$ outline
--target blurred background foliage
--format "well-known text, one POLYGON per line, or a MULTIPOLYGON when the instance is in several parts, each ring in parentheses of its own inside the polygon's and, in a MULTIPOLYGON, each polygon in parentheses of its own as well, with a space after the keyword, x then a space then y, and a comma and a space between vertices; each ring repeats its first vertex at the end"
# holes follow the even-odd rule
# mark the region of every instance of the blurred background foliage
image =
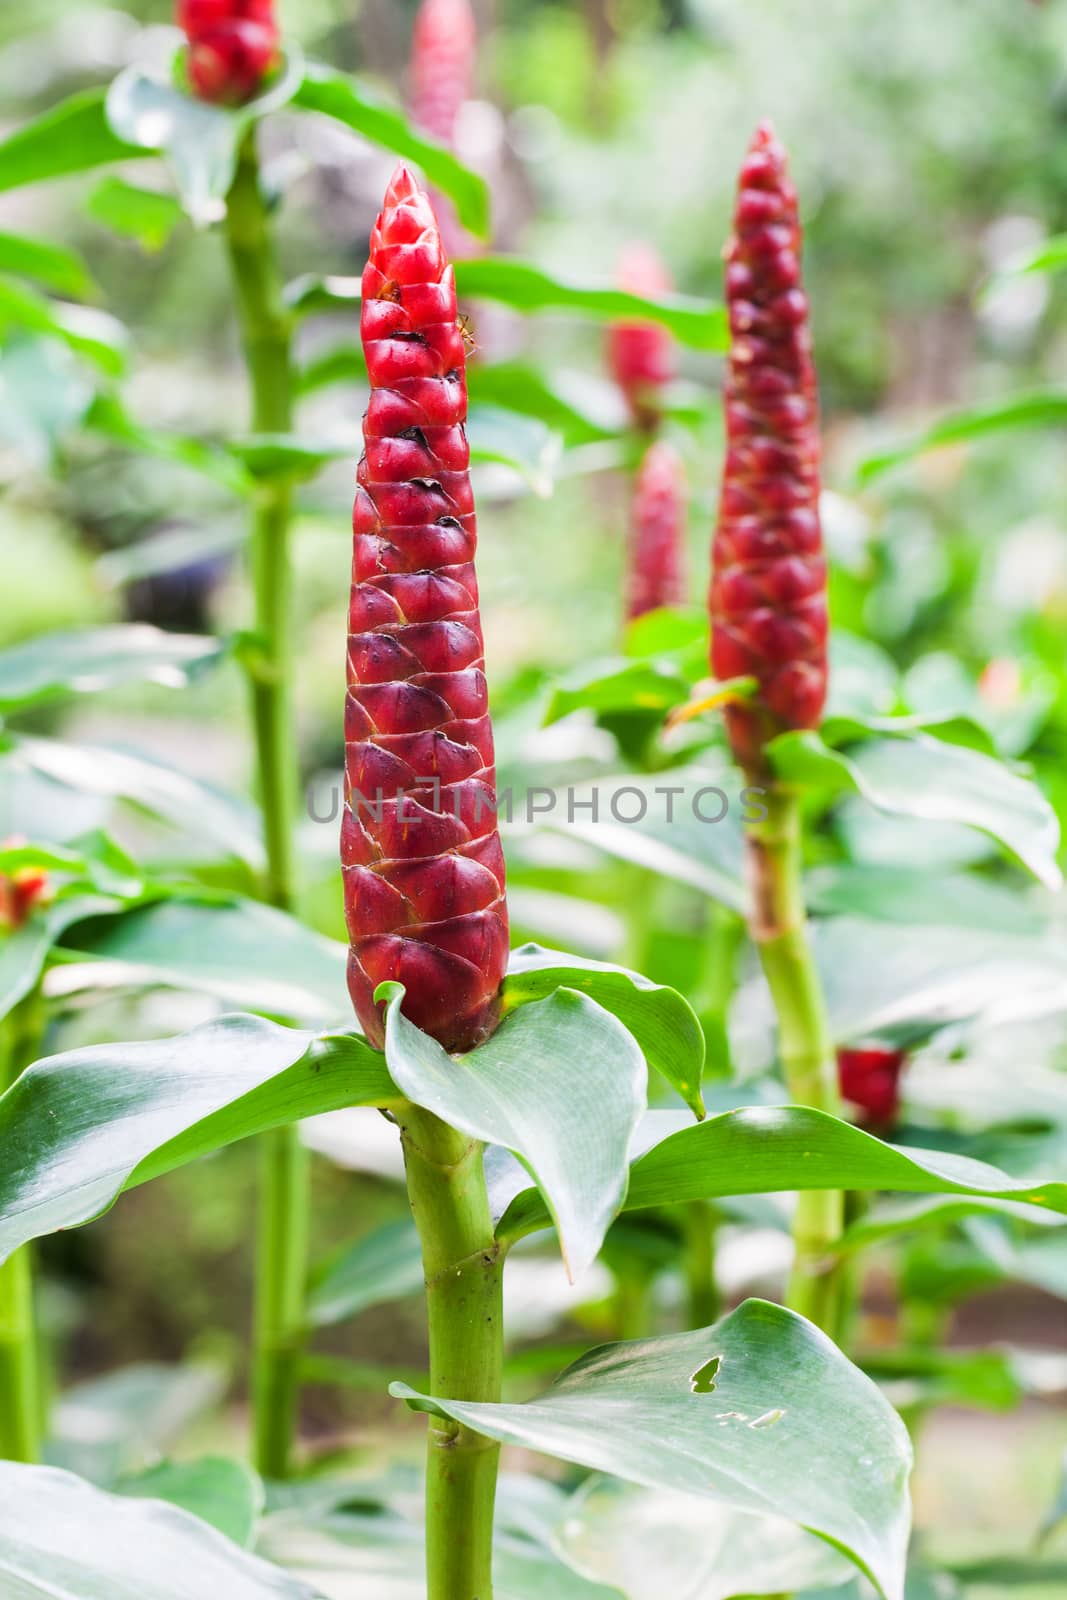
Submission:
MULTIPOLYGON (((816 8, 799 0, 476 0, 481 42, 478 95, 460 121, 459 154, 488 175, 494 194, 494 244, 577 279, 608 281, 628 240, 654 241, 682 292, 717 299, 735 174, 755 121, 771 116, 790 149, 807 229, 806 262, 825 415, 827 511, 835 626, 874 641, 902 673, 912 709, 1014 714, 1008 754, 1028 762, 1063 820, 1067 820, 1067 462, 1062 423, 992 432, 865 477, 862 462, 917 436, 942 414, 1067 387, 1067 281, 1042 275, 988 283, 1018 253, 1067 228, 1067 5, 1061 0, 826 0, 816 8)), ((0 325, 0 646, 74 623, 126 619, 225 634, 246 624, 239 507, 210 479, 81 427, 95 374, 67 345, 0 325)), ((525 738, 542 717, 549 678, 617 650, 633 443, 621 433, 597 327, 551 314, 525 320, 484 305, 473 309, 480 359, 531 361, 608 425, 571 440, 549 497, 518 491, 512 474, 481 468, 480 577, 502 770, 521 770, 525 738)), ((68 1377, 83 1378, 128 1361, 204 1356, 231 1369, 240 1360, 249 1286, 250 1151, 242 1146, 139 1191, 101 1225, 45 1242, 51 1330, 68 1377)), ((73 297, 127 325, 125 407, 145 427, 211 437, 244 430, 246 400, 219 240, 193 231, 160 199, 115 233, 116 179, 87 175, 0 195, 0 227, 75 246, 92 276, 73 297)), ((524 844, 516 847, 515 931, 604 957, 644 957, 656 975, 699 987, 689 932, 706 913, 679 884, 656 890, 657 938, 627 914, 648 885, 627 864, 556 853, 544 871, 524 844)), ((297 561, 300 762, 327 816, 339 769, 352 462, 342 460, 301 490, 297 561)), ((920 1500, 966 1554, 973 1529, 1030 1528, 1050 1494, 1063 1417, 1035 1403, 1009 1418, 982 1416, 979 1466, 972 1418, 945 1412, 921 1467, 920 1500)), ((286 202, 277 215, 285 273, 358 273, 391 159, 335 130, 279 116, 268 129, 286 202)), ((247 789, 251 776, 239 673, 230 663, 175 698, 138 685, 24 718, 22 726, 142 749, 215 784, 247 789)), ((61 0, 8 0, 0 10, 0 108, 10 127, 82 85, 105 82, 128 60, 137 26, 170 20, 163 1, 118 10, 61 0)), ((414 0, 281 0, 282 29, 312 55, 403 90, 414 0)), ((684 351, 678 402, 667 425, 689 469, 691 602, 702 607, 719 464, 718 357, 684 351)), ((395 1185, 316 1163, 317 1253, 403 1212, 395 1185)), ((191 1002, 158 996, 71 1008, 56 1046, 188 1026, 191 1002)), ((1067 1350, 1061 1297, 997 1285, 968 1308, 960 1334, 969 1344, 1001 1335, 1004 1298, 1044 1345, 1067 1350)), ((305 822, 305 912, 322 932, 342 937, 335 820, 305 822)), ((360 1358, 419 1364, 417 1313, 369 1313, 355 1325, 360 1358)), ((378 1399, 312 1389, 307 1416, 327 1443, 358 1421, 368 1441, 385 1411, 378 1399)), ((335 433, 354 430, 365 400, 358 380, 309 390, 300 426, 335 433)), ((539 769, 595 770, 605 729, 538 746, 539 769)), ((309 318, 299 333, 302 362, 357 331, 355 319, 309 318)), ((845 807, 826 855, 866 848, 845 807)), ((888 826, 866 844, 869 859, 900 863, 888 826)), ((1062 1030, 1041 1046, 1062 1067, 1062 1030)), ((597 1305, 582 1310, 587 1332, 603 1325, 597 1305)), ((97 820, 89 800, 71 833, 97 820)), ((923 843, 910 827, 904 854, 923 843)))

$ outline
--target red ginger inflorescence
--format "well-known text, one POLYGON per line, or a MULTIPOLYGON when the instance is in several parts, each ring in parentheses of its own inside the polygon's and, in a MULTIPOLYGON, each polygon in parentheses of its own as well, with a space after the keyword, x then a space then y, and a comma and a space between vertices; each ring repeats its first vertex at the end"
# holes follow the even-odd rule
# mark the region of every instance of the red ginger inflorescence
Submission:
POLYGON ((404 1014, 453 1052, 473 1048, 493 1031, 508 949, 503 853, 496 821, 494 757, 475 572, 476 525, 468 466, 464 340, 458 323, 454 280, 429 200, 402 166, 390 184, 374 229, 362 286, 362 337, 371 389, 353 515, 354 542, 347 673, 345 799, 341 848, 350 949, 348 988, 367 1038, 380 1045, 383 1030, 372 992, 385 979, 405 984, 404 1014))
POLYGON ((422 0, 414 25, 410 69, 410 111, 416 124, 449 148, 453 146, 457 121, 461 108, 471 95, 474 77, 476 50, 476 24, 469 0, 422 0))
POLYGON ((839 1086, 842 1097, 859 1109, 863 1124, 873 1128, 888 1128, 896 1121, 900 1102, 900 1077, 906 1061, 906 1051, 882 1044, 873 1044, 839 1049, 837 1054, 839 1086))
MULTIPOLYGON (((653 431, 661 420, 663 391, 676 375, 675 347, 671 334, 661 325, 649 322, 621 322, 612 326, 608 335, 608 358, 611 371, 625 398, 635 425, 647 431, 653 431)), ((669 293, 673 286, 665 266, 652 248, 636 242, 628 247, 621 258, 618 275, 619 288, 648 299, 669 293)))
POLYGON ((638 473, 633 502, 627 597, 627 617, 630 621, 656 608, 681 604, 685 597, 684 554, 687 502, 685 471, 680 457, 672 445, 662 439, 649 446, 638 473))
POLYGON ((712 670, 718 679, 753 676, 759 687, 752 701, 726 707, 727 728, 736 757, 747 768, 759 768, 763 743, 780 730, 812 728, 820 721, 827 685, 826 569, 819 518, 820 457, 817 392, 806 297, 800 284, 800 233, 795 190, 788 176, 785 151, 766 123, 757 132, 742 167, 733 234, 726 247, 726 289, 732 339, 725 390, 727 450, 711 567, 712 670))
POLYGON ((186 68, 189 82, 197 96, 205 101, 238 104, 253 98, 278 60, 279 34, 273 11, 274 0, 177 0, 177 23, 186 33, 189 43, 186 68))
MULTIPOLYGON (((36 867, 22 867, 9 874, 0 871, 0 930, 12 931, 22 926, 37 906, 47 902, 52 896, 52 887, 48 873, 36 867)), ((13 849, 27 843, 22 836, 11 836, 2 841, 0 848, 13 849)))

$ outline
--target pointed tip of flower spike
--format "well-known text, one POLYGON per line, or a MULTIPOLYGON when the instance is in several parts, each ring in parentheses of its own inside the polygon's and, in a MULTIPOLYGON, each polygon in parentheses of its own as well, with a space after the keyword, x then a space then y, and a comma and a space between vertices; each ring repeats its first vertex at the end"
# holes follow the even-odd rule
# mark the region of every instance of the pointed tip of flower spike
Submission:
POLYGON ((412 171, 405 163, 401 162, 394 171, 383 200, 383 211, 391 210, 405 202, 423 194, 412 171))

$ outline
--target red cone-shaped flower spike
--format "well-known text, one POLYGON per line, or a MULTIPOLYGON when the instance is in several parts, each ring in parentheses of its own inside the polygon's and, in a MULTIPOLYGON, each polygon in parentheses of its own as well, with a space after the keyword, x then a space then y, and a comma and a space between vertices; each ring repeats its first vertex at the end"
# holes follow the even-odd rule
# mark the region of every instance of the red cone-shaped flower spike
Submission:
POLYGON ((651 444, 639 470, 634 495, 626 614, 630 620, 659 607, 680 604, 685 598, 684 553, 687 499, 684 467, 676 450, 664 440, 651 444))
POLYGON ((422 0, 413 29, 410 74, 410 111, 416 124, 448 147, 452 148, 459 111, 471 95, 474 77, 476 48, 476 24, 469 0, 422 0))
MULTIPOLYGON (((650 431, 659 423, 662 408, 662 390, 676 375, 674 343, 670 334, 662 325, 644 322, 623 322, 613 326, 608 333, 608 358, 611 371, 625 397, 635 424, 650 431)), ((649 298, 669 293, 673 286, 665 267, 653 250, 642 243, 629 246, 621 259, 618 276, 619 287, 627 292, 649 298)))
POLYGON ((887 1128, 896 1121, 900 1102, 900 1077, 906 1058, 905 1051, 882 1045, 873 1044, 864 1047, 839 1049, 837 1058, 840 1091, 843 1097, 861 1111, 863 1124, 875 1128, 887 1128))
POLYGON ((726 708, 727 729, 737 758, 746 767, 758 766, 763 742, 781 730, 811 728, 819 723, 827 686, 826 576, 818 509, 820 459, 817 396, 806 298, 800 285, 800 235, 795 192, 787 173, 785 151, 766 124, 758 130, 742 168, 733 235, 726 248, 726 288, 732 340, 725 391, 727 445, 711 583, 712 669, 718 679, 753 675, 760 686, 754 701, 726 708))
POLYGON ((348 987, 367 1038, 380 1044, 383 1030, 372 992, 385 979, 406 985, 405 1015, 451 1050, 469 1050, 492 1032, 508 948, 503 856, 496 822, 494 760, 474 565, 476 526, 468 468, 464 342, 457 320, 455 286, 429 201, 402 166, 392 180, 374 230, 363 280, 362 337, 371 387, 353 516, 354 541, 346 711, 346 800, 341 843, 350 952, 348 987))
POLYGON ((189 43, 186 68, 189 82, 197 96, 206 101, 238 105, 254 97, 277 60, 279 35, 273 12, 273 0, 178 0, 177 23, 186 33, 189 43))

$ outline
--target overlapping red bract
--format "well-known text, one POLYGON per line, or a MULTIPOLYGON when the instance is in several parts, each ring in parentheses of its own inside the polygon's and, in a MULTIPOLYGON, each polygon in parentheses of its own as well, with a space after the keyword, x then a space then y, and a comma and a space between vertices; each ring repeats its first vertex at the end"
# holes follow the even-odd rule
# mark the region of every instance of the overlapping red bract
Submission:
POLYGON ((381 1043, 381 1017, 372 999, 375 986, 390 978, 406 985, 405 1015, 451 1050, 471 1049, 493 1030, 508 948, 503 856, 495 815, 495 771, 474 563, 476 531, 464 421, 467 409, 464 342, 457 320, 454 280, 429 200, 402 166, 389 185, 363 277, 362 336, 371 388, 353 515, 354 542, 346 710, 346 798, 341 847, 350 946, 349 989, 367 1038, 381 1043))
POLYGON ((800 236, 795 191, 787 173, 785 151, 768 125, 756 132, 741 172, 733 235, 726 248, 726 288, 732 340, 725 391, 727 446, 718 523, 714 541, 711 594, 712 670, 718 679, 753 675, 760 688, 754 701, 726 708, 727 729, 736 755, 744 766, 758 766, 763 743, 776 732, 817 726, 827 689, 827 629, 826 574, 818 509, 820 457, 817 394, 806 298, 800 283, 800 236))
MULTIPOLYGON (((11 931, 22 926, 37 907, 52 898, 53 888, 47 871, 34 867, 23 867, 9 874, 0 872, 0 931, 11 931)), ((20 835, 12 835, 0 842, 0 848, 11 849, 26 844, 25 838, 20 835)))
POLYGON ((177 0, 177 22, 189 39, 186 70, 190 84, 197 96, 206 101, 239 104, 253 98, 277 60, 279 36, 273 8, 274 0, 177 0))
POLYGON ((652 444, 644 456, 636 482, 633 506, 627 597, 627 616, 630 620, 659 607, 680 604, 685 598, 684 547, 687 496, 684 466, 674 446, 662 440, 652 444))
MULTIPOLYGON (((608 334, 608 360, 613 376, 624 394, 634 422, 641 428, 651 431, 658 425, 662 409, 662 392, 676 374, 674 341, 669 331, 659 324, 648 322, 620 322, 611 327, 608 334)), ((628 247, 621 258, 618 275, 618 287, 632 294, 654 299, 672 290, 672 281, 664 265, 652 248, 636 242, 628 247)))
POLYGON ((860 1109, 865 1123, 874 1128, 887 1128, 896 1121, 900 1102, 900 1076, 906 1060, 905 1051, 885 1045, 872 1044, 867 1046, 839 1049, 837 1058, 840 1091, 844 1099, 860 1109))

